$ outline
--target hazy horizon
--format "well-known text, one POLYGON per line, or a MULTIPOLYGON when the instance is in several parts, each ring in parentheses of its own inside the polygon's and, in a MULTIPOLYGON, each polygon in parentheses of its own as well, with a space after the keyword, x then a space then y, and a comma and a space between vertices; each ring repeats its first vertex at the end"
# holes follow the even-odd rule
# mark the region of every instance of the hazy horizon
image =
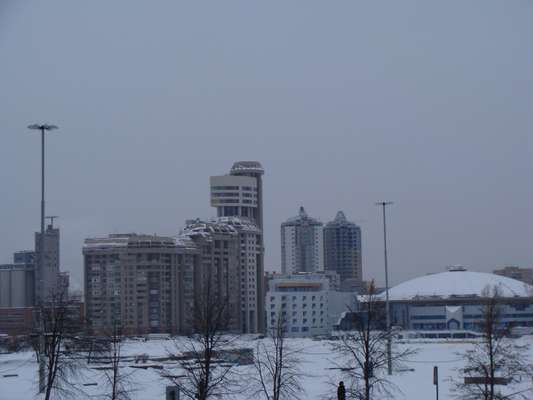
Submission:
POLYGON ((41 2, 5 0, 0 4, 0 119, 1 123, 0 180, 2 187, 0 263, 10 263, 13 251, 33 248, 33 232, 39 229, 40 203, 40 143, 37 135, 25 127, 46 121, 60 127, 47 137, 47 215, 60 215, 62 270, 69 270, 75 287, 82 283, 82 245, 85 237, 123 232, 176 235, 187 219, 215 217, 215 209, 209 206, 209 176, 226 174, 235 160, 258 160, 264 167, 265 268, 280 270, 280 224, 304 206, 309 215, 327 223, 341 210, 362 228, 363 278, 383 281, 382 214, 375 201, 394 200, 388 214, 390 270, 392 284, 461 263, 479 272, 505 265, 533 266, 533 160, 533 101, 532 2, 461 1, 441 2, 414 1, 374 3, 340 1, 333 4, 311 1, 254 3, 231 1, 209 4, 168 1, 75 2, 64 0, 41 2))

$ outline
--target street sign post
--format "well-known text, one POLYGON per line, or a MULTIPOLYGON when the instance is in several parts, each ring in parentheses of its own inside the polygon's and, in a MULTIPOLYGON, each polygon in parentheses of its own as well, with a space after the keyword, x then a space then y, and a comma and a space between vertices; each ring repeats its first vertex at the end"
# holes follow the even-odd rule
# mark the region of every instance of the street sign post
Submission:
POLYGON ((438 366, 434 366, 433 373, 433 384, 435 385, 436 389, 436 400, 439 400, 439 395, 438 378, 438 366))

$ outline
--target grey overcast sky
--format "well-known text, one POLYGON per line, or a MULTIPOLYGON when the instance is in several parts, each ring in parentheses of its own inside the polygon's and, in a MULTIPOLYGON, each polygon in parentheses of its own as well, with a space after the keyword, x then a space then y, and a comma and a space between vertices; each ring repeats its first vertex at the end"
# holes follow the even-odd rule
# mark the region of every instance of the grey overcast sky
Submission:
POLYGON ((59 215, 62 232, 62 267, 71 271, 74 287, 81 284, 83 238, 90 236, 130 231, 175 235, 189 218, 215 216, 209 205, 208 176, 227 173, 234 160, 258 160, 264 165, 266 269, 280 268, 279 224, 305 206, 309 214, 327 222, 341 209, 363 228, 364 276, 383 282, 381 219, 374 201, 394 200, 389 216, 391 278, 393 283, 460 263, 482 272, 503 265, 533 266, 533 206, 533 0, 427 1, 152 1, 0 0, 0 222, 0 262, 10 262, 12 251, 33 247, 33 231, 39 230, 39 139, 25 128, 33 122, 51 122, 61 127, 47 139, 47 214, 59 215))

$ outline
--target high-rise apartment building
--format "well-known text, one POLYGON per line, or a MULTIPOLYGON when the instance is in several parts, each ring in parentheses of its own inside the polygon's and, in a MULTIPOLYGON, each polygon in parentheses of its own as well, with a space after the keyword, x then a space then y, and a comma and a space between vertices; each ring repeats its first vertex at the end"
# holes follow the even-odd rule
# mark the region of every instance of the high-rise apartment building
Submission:
POLYGON ((341 287, 360 287, 362 283, 362 263, 361 228, 354 223, 347 220, 343 212, 339 211, 333 221, 327 223, 324 227, 323 233, 324 241, 324 265, 326 270, 334 271, 339 274, 341 282, 341 287))
POLYGON ((239 259, 241 287, 241 329, 244 333, 264 331, 264 289, 263 284, 264 266, 263 221, 262 177, 264 170, 260 163, 255 161, 240 161, 233 164, 229 175, 215 176, 210 177, 211 206, 216 207, 219 221, 234 226, 239 233, 240 247, 240 255, 239 259))
POLYGON ((250 218, 262 231, 263 223, 262 175, 264 174, 264 170, 260 163, 255 161, 240 161, 233 164, 229 175, 215 176, 210 176, 211 200, 211 205, 216 208, 218 217, 241 217, 250 218))
POLYGON ((240 251, 238 259, 239 268, 237 271, 237 275, 239 282, 241 301, 241 332, 248 333, 263 332, 264 300, 262 293, 264 293, 264 282, 262 278, 263 268, 263 251, 262 232, 257 225, 247 218, 231 217, 221 217, 216 220, 222 224, 230 226, 237 232, 240 245, 240 251))
POLYGON ((308 216, 304 207, 300 207, 299 215, 289 219, 285 222, 281 224, 281 242, 282 274, 289 274, 299 272, 314 272, 323 270, 323 224, 317 220, 308 216))
POLYGON ((238 333, 241 329, 241 307, 239 266, 240 246, 239 232, 230 225, 216 221, 208 222, 197 220, 188 222, 179 239, 188 238, 193 241, 200 254, 200 260, 194 271, 193 282, 183 286, 188 290, 192 290, 196 303, 187 304, 185 308, 186 317, 194 318, 194 304, 202 306, 210 306, 211 301, 224 302, 224 307, 220 309, 227 317, 228 329, 238 333))
POLYGON ((35 235, 35 297, 37 302, 41 301, 45 301, 57 290, 60 271, 60 230, 49 223, 44 233, 44 239, 42 245, 43 256, 41 257, 40 241, 41 233, 36 231, 35 235))
POLYGON ((126 334, 137 334, 166 332, 173 333, 186 331, 188 326, 186 305, 192 304, 194 272, 199 259, 197 246, 191 241, 184 238, 178 241, 173 238, 147 235, 127 234, 113 234, 106 237, 86 239, 83 250, 85 287, 86 317, 90 328, 95 332, 102 332, 110 328, 118 320, 126 334))

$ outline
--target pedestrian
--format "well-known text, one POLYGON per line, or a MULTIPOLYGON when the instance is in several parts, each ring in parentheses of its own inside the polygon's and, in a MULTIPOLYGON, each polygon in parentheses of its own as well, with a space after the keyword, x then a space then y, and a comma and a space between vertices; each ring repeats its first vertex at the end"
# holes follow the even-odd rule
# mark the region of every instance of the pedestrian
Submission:
POLYGON ((346 400, 346 392, 345 387, 343 381, 340 381, 337 392, 337 400, 346 400))

